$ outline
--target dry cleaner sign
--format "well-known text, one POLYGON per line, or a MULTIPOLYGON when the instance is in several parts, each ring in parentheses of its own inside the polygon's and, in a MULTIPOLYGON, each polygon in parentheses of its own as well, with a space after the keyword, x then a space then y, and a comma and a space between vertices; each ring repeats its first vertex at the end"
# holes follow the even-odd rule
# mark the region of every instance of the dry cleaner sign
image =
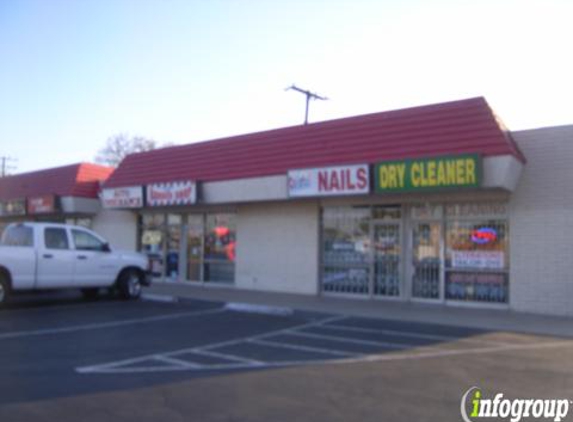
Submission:
POLYGON ((446 188, 480 187, 481 181, 481 163, 480 156, 476 154, 464 154, 458 155, 384 162, 378 163, 375 169, 376 191, 380 193, 402 191, 413 191, 446 188))

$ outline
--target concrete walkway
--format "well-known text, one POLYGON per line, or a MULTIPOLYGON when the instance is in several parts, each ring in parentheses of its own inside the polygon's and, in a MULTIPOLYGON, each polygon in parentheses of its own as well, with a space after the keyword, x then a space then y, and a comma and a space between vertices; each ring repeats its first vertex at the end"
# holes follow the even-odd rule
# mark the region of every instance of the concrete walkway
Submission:
POLYGON ((469 307, 461 307, 382 300, 374 300, 302 295, 281 293, 253 291, 229 287, 198 285, 190 283, 157 282, 144 290, 144 294, 168 296, 231 303, 242 303, 294 309, 294 310, 338 314, 363 317, 464 326, 499 331, 507 331, 568 337, 573 337, 573 318, 548 316, 520 313, 507 310, 477 309, 469 307))

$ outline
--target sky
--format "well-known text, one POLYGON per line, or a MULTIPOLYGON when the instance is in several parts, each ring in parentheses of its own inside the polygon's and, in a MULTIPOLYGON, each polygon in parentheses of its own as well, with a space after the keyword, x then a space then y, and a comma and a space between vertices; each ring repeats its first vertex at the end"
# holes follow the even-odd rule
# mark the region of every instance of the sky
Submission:
POLYGON ((154 139, 159 143, 182 144, 302 124, 305 106, 304 95, 284 89, 293 84, 329 98, 325 101, 311 101, 309 121, 313 122, 479 96, 483 96, 510 131, 573 123, 573 57, 571 53, 573 0, 476 0, 282 0, 0 0, 0 157, 11 157, 12 174, 86 161, 91 163, 108 138, 120 133, 154 139))

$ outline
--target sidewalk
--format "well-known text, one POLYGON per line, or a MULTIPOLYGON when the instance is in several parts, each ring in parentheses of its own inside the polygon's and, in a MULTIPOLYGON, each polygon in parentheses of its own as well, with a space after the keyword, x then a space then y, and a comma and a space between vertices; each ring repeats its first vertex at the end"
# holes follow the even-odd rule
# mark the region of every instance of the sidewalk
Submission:
POLYGON ((246 290, 229 287, 194 285, 189 283, 157 282, 145 289, 144 294, 162 295, 211 301, 254 304, 285 308, 291 308, 295 310, 365 317, 472 327, 498 331, 507 331, 568 337, 573 337, 573 318, 548 316, 520 313, 507 310, 477 309, 473 308, 403 302, 314 296, 246 290))

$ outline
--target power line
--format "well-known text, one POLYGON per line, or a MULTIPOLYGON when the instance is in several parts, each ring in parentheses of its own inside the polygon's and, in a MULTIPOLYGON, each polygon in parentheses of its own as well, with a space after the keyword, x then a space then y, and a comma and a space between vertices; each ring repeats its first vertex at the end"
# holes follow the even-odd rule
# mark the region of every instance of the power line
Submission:
POLYGON ((326 97, 320 96, 307 90, 296 87, 294 84, 284 90, 293 90, 303 94, 306 96, 306 103, 305 116, 304 125, 308 124, 308 120, 309 106, 310 99, 319 100, 328 100, 328 98, 326 97))

